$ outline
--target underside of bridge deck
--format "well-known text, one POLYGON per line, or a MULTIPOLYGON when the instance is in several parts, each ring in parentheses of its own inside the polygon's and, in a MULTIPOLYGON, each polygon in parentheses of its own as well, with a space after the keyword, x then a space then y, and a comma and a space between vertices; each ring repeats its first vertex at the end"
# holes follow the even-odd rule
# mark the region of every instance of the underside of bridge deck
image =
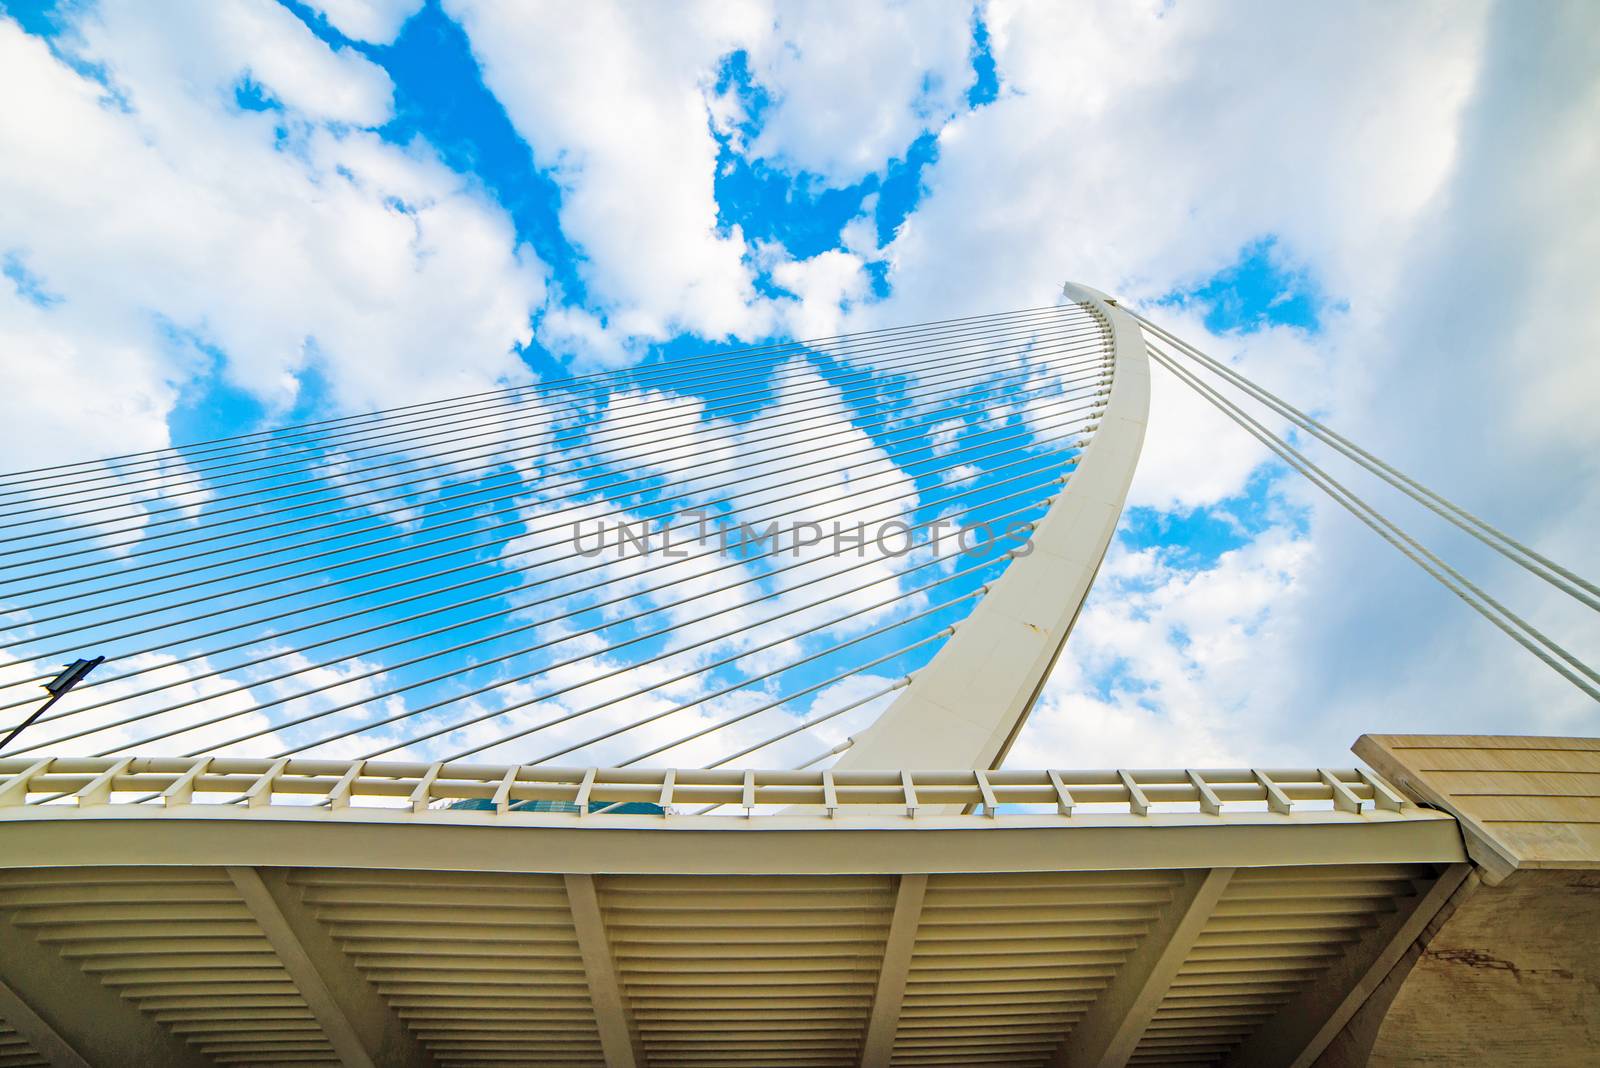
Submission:
MULTIPOLYGON (((1362 755, 1386 777, 1355 769, 1061 772, 777 773, 215 761, 56 761, 0 770, 0 1065, 180 1064, 881 1066, 1454 1063, 1479 1037, 1480 1022, 1524 1017, 1517 1041, 1544 1034, 1540 1064, 1578 1064, 1595 1049, 1593 896, 1574 846, 1549 819, 1517 841, 1564 842, 1570 854, 1489 853, 1481 798, 1394 739, 1364 739, 1362 755)), ((1455 764, 1488 752, 1502 799, 1535 751, 1468 743, 1425 753, 1455 764)), ((1597 744, 1545 739, 1541 758, 1586 767, 1600 759, 1597 744)))

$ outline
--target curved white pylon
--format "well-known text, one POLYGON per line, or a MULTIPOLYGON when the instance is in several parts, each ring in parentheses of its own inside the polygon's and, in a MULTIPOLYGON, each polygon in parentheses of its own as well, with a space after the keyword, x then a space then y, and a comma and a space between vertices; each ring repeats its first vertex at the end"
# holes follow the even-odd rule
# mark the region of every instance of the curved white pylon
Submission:
POLYGON ((1069 481, 1034 533, 1032 553, 1014 561, 946 644, 872 726, 860 734, 836 764, 836 768, 965 767, 988 770, 1001 762, 1033 705, 1080 611, 1119 519, 1143 442, 1149 407, 1149 365, 1139 325, 1110 298, 1095 290, 1068 283, 1064 295, 1086 307, 1105 323, 1114 352, 1112 387, 1106 410, 1069 481))

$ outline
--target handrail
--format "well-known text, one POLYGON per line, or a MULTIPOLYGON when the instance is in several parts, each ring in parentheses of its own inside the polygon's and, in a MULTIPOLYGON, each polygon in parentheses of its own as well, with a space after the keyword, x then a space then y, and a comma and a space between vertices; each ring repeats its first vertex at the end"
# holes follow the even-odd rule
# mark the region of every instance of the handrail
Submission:
MULTIPOLYGON (((982 817, 994 818, 1003 806, 1035 806, 1057 816, 1134 815, 1149 819, 1173 814, 1223 816, 1271 809, 1279 815, 1292 815, 1295 802, 1330 802, 1334 811, 1356 816, 1416 809, 1377 776, 1358 768, 1220 769, 783 771, 779 770, 560 767, 556 766, 211 757, 88 758, 60 757, 37 760, 0 758, 0 819, 59 808, 36 802, 61 794, 65 806, 161 809, 187 807, 245 813, 276 805, 303 810, 323 804, 334 814, 385 803, 418 812, 463 801, 489 801, 488 816, 540 800, 574 806, 573 819, 594 815, 595 805, 668 802, 661 814, 673 814, 673 806, 719 805, 738 817, 763 806, 806 806, 832 817, 881 813, 885 806, 899 806, 911 820, 945 806, 981 807, 982 817), (249 807, 228 804, 242 793, 251 798, 249 807)), ((1319 818, 1330 811, 1320 804, 1314 811, 1319 818)))

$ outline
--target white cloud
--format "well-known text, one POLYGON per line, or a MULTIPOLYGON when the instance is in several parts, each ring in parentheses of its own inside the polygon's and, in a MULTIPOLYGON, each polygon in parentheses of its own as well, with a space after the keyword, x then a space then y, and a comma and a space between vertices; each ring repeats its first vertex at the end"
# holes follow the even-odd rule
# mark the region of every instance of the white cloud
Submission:
POLYGON ((66 459, 113 455, 162 447, 167 443, 166 415, 178 400, 179 390, 167 374, 167 365, 152 345, 131 343, 116 330, 97 330, 89 323, 71 331, 55 316, 12 291, 0 288, 0 352, 8 354, 3 364, 5 388, 0 394, 0 422, 8 468, 31 468, 66 459))
POLYGON ((388 44, 397 37, 403 24, 422 7, 423 0, 311 0, 311 6, 320 11, 332 26, 348 38, 378 44, 388 44))
POLYGON ((626 334, 608 328, 601 318, 580 307, 564 305, 549 307, 541 317, 538 328, 538 341, 552 352, 570 359, 573 368, 587 371, 594 368, 607 369, 629 366, 637 360, 637 354, 626 334))
POLYGON ((9 212, 2 242, 54 298, 46 307, 9 292, 0 301, 0 333, 8 342, 1 408, 9 467, 164 444, 164 419, 192 380, 209 375, 211 358, 196 343, 223 352, 222 377, 277 409, 293 403, 308 372, 323 377, 336 404, 348 410, 456 394, 529 377, 513 346, 529 337, 529 315, 543 299, 543 267, 515 239, 505 213, 435 159, 424 144, 399 149, 363 128, 389 116, 390 85, 383 71, 351 52, 331 52, 277 4, 196 5, 177 34, 145 24, 139 8, 107 3, 84 15, 63 46, 104 69, 115 97, 9 22, 0 22, 0 92, 29 104, 0 115, 0 197, 9 212), (233 90, 245 77, 257 81, 284 111, 240 111, 233 90))
POLYGON ((737 227, 719 231, 713 184, 718 149, 710 129, 707 99, 719 58, 760 30, 760 7, 743 5, 619 6, 604 4, 541 8, 496 0, 453 0, 445 6, 466 27, 487 84, 504 105, 541 166, 552 167, 562 188, 561 219, 564 233, 587 257, 582 269, 594 302, 613 311, 611 326, 623 334, 661 338, 680 328, 708 337, 760 334, 766 320, 756 304, 743 236, 737 227))
POLYGON ((773 101, 748 154, 820 174, 829 185, 847 184, 880 169, 925 129, 935 128, 956 110, 969 84, 970 9, 966 4, 892 4, 880 9, 838 5, 770 10, 765 4, 699 4, 664 8, 597 3, 549 11, 498 0, 453 0, 445 6, 466 28, 485 78, 542 166, 550 167, 562 188, 562 229, 585 258, 580 268, 592 302, 610 313, 604 327, 590 314, 564 311, 550 318, 540 337, 560 353, 605 366, 623 360, 629 338, 659 339, 681 330, 711 338, 758 335, 781 324, 800 331, 822 330, 837 317, 838 301, 859 299, 867 283, 858 257, 835 251, 782 267, 779 283, 797 295, 802 307, 780 324, 772 315, 790 303, 759 298, 752 284, 760 250, 751 247, 738 225, 721 225, 715 195, 718 149, 712 128, 730 132, 743 112, 730 96, 715 92, 724 60, 739 49, 750 55, 752 76, 773 101))
MULTIPOLYGON (((1129 495, 1128 506, 1180 511, 1201 508, 1240 493, 1250 477, 1270 455, 1264 447, 1188 386, 1160 367, 1152 366, 1150 423, 1145 444, 1129 495)), ((1214 335, 1204 327, 1201 316, 1167 307, 1145 309, 1151 319, 1271 390, 1298 398, 1325 396, 1331 380, 1325 356, 1301 330, 1271 326, 1247 337, 1214 335)), ((1286 424, 1269 413, 1253 412, 1269 429, 1283 434, 1286 424)), ((1206 381, 1237 402, 1242 396, 1215 378, 1206 381)), ((1336 337, 1342 325, 1334 316, 1327 327, 1336 337)))
MULTIPOLYGON (((1041 302, 1066 277, 1139 301, 1206 278, 1269 233, 1347 310, 1328 312, 1323 334, 1308 340, 1279 329, 1239 338, 1209 338, 1191 316, 1163 307, 1150 312, 1435 486, 1585 571, 1599 517, 1593 423, 1574 408, 1595 403, 1600 380, 1590 359, 1600 324, 1592 303, 1597 228, 1584 189, 1596 183, 1595 74, 1583 56, 1600 37, 1594 12, 1573 6, 1528 19, 1514 7, 1348 6, 1314 15, 1263 4, 1246 13, 1198 5, 1110 5, 1088 11, 996 2, 987 9, 999 66, 1013 93, 943 129, 938 163, 923 176, 932 191, 888 249, 895 296, 869 313, 875 323, 1041 302)), ((1363 729, 1573 729, 1592 705, 1309 489, 1290 483, 1284 490, 1312 509, 1307 556, 1293 569, 1295 594, 1269 597, 1247 677, 1207 666, 1180 687, 1158 626, 1115 640, 1105 611, 1084 615, 1065 661, 1108 641, 1127 651, 1130 674, 1153 685, 1149 709, 1128 697, 1105 706, 1064 666, 1012 763, 1058 759, 1146 763, 1146 752, 1234 753, 1333 762, 1363 729)), ((1130 503, 1187 511, 1240 493, 1266 451, 1156 373, 1152 426, 1130 503)), ((1596 659, 1600 637, 1584 614, 1505 574, 1410 511, 1403 520, 1509 590, 1513 603, 1596 659)))
MULTIPOLYGON (((552 300, 541 320, 541 340, 584 365, 629 364, 652 338, 791 330, 806 335, 1049 303, 1066 277, 1118 293, 1478 512, 1588 573, 1600 511, 1596 280, 1600 219, 1588 207, 1597 184, 1600 16, 1586 6, 1352 5, 1318 10, 1153 3, 1070 8, 996 0, 983 10, 1007 93, 946 123, 970 80, 965 6, 774 10, 763 5, 542 9, 491 0, 452 0, 492 90, 562 190, 560 218, 591 301, 583 309, 552 300), (938 160, 921 175, 931 192, 883 251, 866 213, 849 223, 843 249, 799 257, 718 224, 716 131, 734 128, 735 101, 714 91, 720 63, 740 47, 774 103, 748 152, 843 183, 879 168, 923 128, 939 130, 938 160), (1196 311, 1154 305, 1155 297, 1206 279, 1267 233, 1338 302, 1315 337, 1279 328, 1240 337, 1207 335, 1196 311), (886 256, 895 295, 879 305, 866 301, 866 262, 886 256), (755 294, 760 269, 794 296, 773 301, 755 294)), ((0 253, 17 257, 55 302, 0 291, 0 333, 9 372, 0 407, 12 467, 162 444, 166 414, 220 348, 228 381, 281 408, 315 370, 345 408, 444 395, 526 375, 513 350, 545 299, 543 267, 517 243, 506 215, 420 144, 401 150, 372 133, 392 107, 388 77, 353 51, 330 50, 274 5, 196 6, 179 33, 143 26, 130 8, 108 3, 66 46, 105 67, 117 99, 8 24, 0 22, 0 93, 31 103, 0 115, 0 253), (246 77, 286 110, 239 113, 231 94, 246 77)), ((1593 707, 1302 484, 1278 486, 1310 519, 1303 538, 1281 524, 1205 569, 1117 549, 1012 763, 1339 762, 1362 729, 1593 730, 1593 707)), ((1157 370, 1152 425, 1131 504, 1184 513, 1240 494, 1266 454, 1157 370)), ((1514 605, 1593 662, 1600 648, 1592 618, 1507 572, 1446 530, 1406 512, 1405 521, 1508 589, 1514 605)), ((413 3, 365 10, 331 0, 319 6, 344 33, 390 40, 413 3)))
POLYGON ((1091 598, 1041 699, 1008 761, 1012 766, 1141 767, 1228 766, 1264 762, 1260 744, 1247 734, 1254 690, 1275 680, 1277 668, 1261 661, 1259 650, 1274 643, 1281 616, 1300 599, 1297 583, 1312 551, 1308 543, 1275 530, 1222 557, 1211 568, 1189 568, 1152 550, 1133 551, 1114 543, 1091 598))
POLYGON ((108 63, 111 82, 129 93, 129 103, 145 125, 170 133, 202 115, 208 104, 219 103, 241 79, 256 83, 265 93, 305 119, 373 127, 390 117, 393 88, 386 72, 350 49, 332 50, 322 44, 297 17, 279 4, 248 2, 224 4, 189 3, 180 10, 170 10, 171 22, 160 25, 142 18, 138 6, 115 2, 101 5, 76 23, 84 58, 108 63))
MULTIPOLYGON (((250 711, 257 699, 235 679, 223 675, 195 680, 190 669, 181 669, 165 654, 145 654, 123 660, 119 667, 148 672, 136 680, 102 682, 71 697, 48 717, 36 722, 12 744, 12 751, 49 744, 48 756, 91 755, 131 746, 140 756, 177 755, 221 743, 244 732, 266 732, 235 755, 265 755, 280 746, 265 715, 250 711), (189 724, 198 724, 221 716, 233 716, 223 722, 199 727, 153 743, 139 740, 159 731, 165 733, 189 724), (155 720, 122 721, 169 705, 179 706, 155 720), (123 698, 116 703, 78 713, 72 708, 97 703, 109 698, 123 698), (162 692, 141 697, 135 695, 152 685, 169 687, 162 692), (83 734, 61 742, 54 739, 83 734)), ((24 664, 0 652, 0 668, 58 670, 58 665, 24 664)), ((7 721, 16 722, 26 717, 26 709, 3 713, 7 721)), ((200 670, 210 670, 202 660, 200 670)))
POLYGON ((773 267, 772 276, 774 283, 797 298, 796 304, 785 308, 789 333, 796 337, 813 338, 832 336, 842 332, 846 308, 867 296, 867 280, 862 268, 862 259, 854 254, 836 249, 825 251, 807 260, 783 262, 773 267))
POLYGON ((973 7, 962 0, 903 2, 874 5, 826 3, 778 6, 771 31, 751 41, 754 77, 773 99, 760 131, 748 147, 749 155, 818 175, 830 186, 844 186, 882 169, 886 160, 904 155, 907 146, 926 129, 936 129, 958 110, 974 77, 969 63, 973 7))
POLYGON ((932 190, 892 249, 897 296, 886 311, 903 318, 936 308, 998 308, 1040 303, 1067 277, 1132 297, 1161 292, 1179 280, 1208 274, 1229 262, 1240 244, 1271 231, 1314 257, 1331 290, 1356 299, 1384 277, 1371 261, 1397 239, 1396 225, 1438 188, 1453 158, 1455 121, 1466 97, 1481 28, 1467 13, 1381 7, 1329 10, 1313 27, 1302 13, 1262 4, 1248 14, 1202 5, 1108 5, 1092 10, 997 3, 988 8, 995 57, 1013 92, 943 129, 938 164, 924 177, 932 190), (1359 52, 1364 77, 1348 78, 1350 56, 1359 52), (981 271, 940 269, 947 264, 983 265, 981 271))

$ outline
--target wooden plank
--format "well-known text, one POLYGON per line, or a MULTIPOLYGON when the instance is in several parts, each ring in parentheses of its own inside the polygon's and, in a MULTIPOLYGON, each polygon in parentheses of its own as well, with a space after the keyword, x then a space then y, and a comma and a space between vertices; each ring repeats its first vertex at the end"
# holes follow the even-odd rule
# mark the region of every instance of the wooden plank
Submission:
POLYGON ((1485 747, 1480 749, 1459 748, 1445 749, 1396 749, 1392 751, 1409 766, 1426 771, 1471 770, 1497 770, 1593 772, 1600 763, 1600 754, 1585 750, 1544 750, 1485 747))
POLYGON ((1452 813, 1460 821, 1470 857, 1481 866, 1486 883, 1497 885, 1520 867, 1600 869, 1600 796, 1548 789, 1553 776, 1573 787, 1586 781, 1570 773, 1600 770, 1600 740, 1567 738, 1443 737, 1364 735, 1353 748, 1358 756, 1414 799, 1452 813), (1480 781, 1485 774, 1498 789, 1493 795, 1479 789, 1455 790, 1468 772, 1467 782, 1480 781))
POLYGON ((1494 796, 1450 794, 1453 803, 1479 822, 1504 821, 1563 824, 1576 823, 1600 823, 1600 797, 1584 797, 1560 795, 1534 796, 1494 796))
POLYGON ((1593 858, 1600 855, 1600 824, 1525 823, 1516 821, 1483 821, 1483 827, 1519 857, 1518 870, 1545 869, 1591 870, 1600 866, 1593 858))
POLYGON ((1600 770, 1600 754, 1588 752, 1561 751, 1539 752, 1491 750, 1474 751, 1452 750, 1444 757, 1431 752, 1413 751, 1400 751, 1410 763, 1417 756, 1425 758, 1414 760, 1414 766, 1429 773, 1482 771, 1489 772, 1504 771, 1523 774, 1594 774, 1600 770))
POLYGON ((1460 796, 1477 794, 1509 796, 1548 796, 1552 795, 1600 797, 1600 771, 1526 771, 1493 769, 1489 770, 1459 770, 1429 771, 1430 778, 1446 792, 1460 796))
POLYGON ((1416 749, 1501 749, 1535 751, 1600 751, 1600 738, 1567 736, 1469 735, 1430 734, 1426 735, 1390 735, 1372 736, 1382 739, 1393 748, 1416 749))

